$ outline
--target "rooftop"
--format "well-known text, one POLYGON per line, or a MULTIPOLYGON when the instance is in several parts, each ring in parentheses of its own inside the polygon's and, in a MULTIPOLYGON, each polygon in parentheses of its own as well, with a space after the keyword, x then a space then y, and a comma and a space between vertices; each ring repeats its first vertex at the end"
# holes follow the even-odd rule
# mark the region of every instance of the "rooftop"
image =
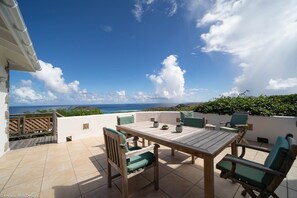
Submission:
MULTIPOLYGON (((104 140, 103 137, 95 137, 58 144, 47 144, 26 148, 19 149, 10 151, 0 158, 0 196, 22 196, 27 195, 39 197, 99 197, 120 197, 121 179, 114 180, 112 188, 107 188, 107 170, 104 140)), ((160 187, 159 191, 154 191, 153 185, 141 190, 138 190, 152 181, 153 171, 152 169, 134 177, 129 181, 129 193, 136 197, 203 197, 204 193, 203 176, 203 160, 198 158, 194 164, 191 164, 191 156, 182 152, 176 152, 175 156, 171 157, 171 149, 167 147, 161 146, 159 150, 160 182, 160 187)), ((219 171, 215 169, 215 195, 222 198, 233 197, 241 197, 242 188, 238 185, 219 177, 219 171)), ((287 177, 279 187, 276 192, 280 197, 287 197, 287 191, 290 197, 297 197, 297 164, 296 160, 287 177)), ((247 149, 246 158, 262 163, 266 156, 263 152, 254 151, 247 149)), ((229 146, 219 155, 215 159, 215 165, 226 154, 231 152, 229 146)), ((262 143, 250 142, 252 144, 265 147, 271 147, 271 145, 262 143)))

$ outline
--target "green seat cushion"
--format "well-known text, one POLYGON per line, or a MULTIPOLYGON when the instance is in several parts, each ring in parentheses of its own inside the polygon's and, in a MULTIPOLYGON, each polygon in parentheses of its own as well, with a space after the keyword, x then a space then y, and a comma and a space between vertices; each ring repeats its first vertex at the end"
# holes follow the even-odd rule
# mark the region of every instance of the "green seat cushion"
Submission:
POLYGON ((118 125, 122 125, 127 124, 134 123, 134 116, 126 116, 124 117, 118 117, 118 125))
POLYGON ((127 160, 127 168, 128 172, 132 172, 141 168, 143 168, 151 164, 155 161, 155 157, 153 153, 149 152, 147 152, 142 154, 141 154, 137 156, 132 157, 127 160))
MULTIPOLYGON (((234 177, 237 179, 239 179, 242 181, 244 181, 254 186, 256 186, 260 188, 264 188, 265 186, 262 182, 262 180, 265 174, 262 171, 239 164, 236 164, 236 168, 234 177)), ((226 161, 222 160, 218 163, 217 162, 216 168, 220 170, 224 173, 228 172, 230 171, 232 167, 232 163, 230 161, 226 161)), ((231 156, 228 154, 227 154, 227 155, 231 156)))
POLYGON ((137 146, 136 147, 132 147, 127 150, 131 151, 143 149, 142 148, 137 146))
POLYGON ((220 127, 220 131, 221 130, 229 132, 234 132, 234 133, 238 132, 238 129, 234 128, 226 127, 220 127))
POLYGON ((205 124, 204 119, 198 118, 184 118, 183 123, 184 126, 188 126, 200 128, 204 128, 205 124))
MULTIPOLYGON (((289 147, 289 142, 284 138, 286 137, 278 136, 277 140, 265 161, 264 164, 267 167, 276 170, 280 170, 281 167, 285 160, 286 160, 289 147)), ((267 173, 263 179, 263 182, 268 183, 271 179, 271 175, 268 174, 267 173)))

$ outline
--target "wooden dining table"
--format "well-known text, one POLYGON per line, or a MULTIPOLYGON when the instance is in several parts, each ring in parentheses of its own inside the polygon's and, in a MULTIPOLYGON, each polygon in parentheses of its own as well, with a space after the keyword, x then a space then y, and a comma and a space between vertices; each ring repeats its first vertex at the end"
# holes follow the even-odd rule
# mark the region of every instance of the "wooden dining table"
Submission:
POLYGON ((156 128, 153 127, 153 122, 147 121, 140 122, 136 122, 131 124, 119 125, 115 126, 117 130, 123 131, 130 135, 140 137, 159 144, 193 155, 202 158, 204 161, 204 185, 205 197, 208 198, 208 197, 212 198, 215 196, 214 191, 214 158, 229 145, 231 144, 231 152, 233 155, 237 155, 237 151, 236 144, 237 134, 229 132, 219 131, 203 128, 196 128, 192 127, 182 126, 183 129, 181 133, 176 132, 176 126, 171 124, 159 123, 159 126, 156 128), (162 130, 162 125, 167 125, 169 128, 166 130, 162 130))

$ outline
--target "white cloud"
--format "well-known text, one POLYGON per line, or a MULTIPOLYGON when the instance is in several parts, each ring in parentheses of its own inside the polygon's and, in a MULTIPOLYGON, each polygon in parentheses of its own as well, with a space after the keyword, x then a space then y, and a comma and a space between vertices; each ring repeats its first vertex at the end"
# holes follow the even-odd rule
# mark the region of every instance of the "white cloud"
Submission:
POLYGON ((54 66, 52 64, 39 61, 41 66, 42 70, 32 74, 33 77, 44 83, 45 86, 43 90, 39 91, 34 90, 31 80, 21 80, 20 86, 12 86, 12 92, 13 100, 16 104, 19 103, 27 103, 36 102, 40 104, 44 103, 48 103, 50 101, 58 101, 61 103, 95 103, 102 102, 104 98, 97 94, 89 92, 85 89, 81 89, 79 81, 75 80, 67 84, 64 79, 62 69, 54 66))
POLYGON ((236 87, 232 88, 229 92, 225 92, 220 95, 225 96, 235 97, 240 95, 240 92, 238 88, 236 87))
POLYGON ((30 80, 21 80, 20 86, 12 86, 12 91, 11 91, 14 100, 18 101, 18 103, 29 103, 39 101, 44 99, 44 98, 41 94, 36 92, 32 87, 32 81, 30 80))
POLYGON ((142 18, 143 13, 144 15, 145 10, 148 10, 150 5, 156 0, 135 0, 134 9, 132 10, 132 14, 133 13, 135 17, 138 22, 141 22, 142 18))
POLYGON ((116 92, 119 97, 121 98, 125 98, 126 97, 126 93, 125 90, 120 90, 122 91, 118 91, 116 92))
POLYGON ((275 79, 277 80, 271 79, 269 80, 269 84, 266 88, 266 89, 270 89, 277 90, 290 88, 297 87, 297 78, 289 78, 284 80, 282 79, 275 79))
POLYGON ((21 85, 27 87, 31 87, 32 83, 32 81, 30 80, 21 80, 21 85))
POLYGON ((43 99, 42 95, 41 95, 37 93, 30 87, 17 87, 19 88, 15 88, 12 92, 14 96, 18 102, 23 103, 28 103, 38 101, 43 99))
POLYGON ((106 25, 102 26, 101 25, 101 29, 106 32, 112 32, 113 30, 114 29, 110 26, 106 25))
POLYGON ((264 0, 253 1, 243 0, 217 0, 214 4, 197 23, 198 27, 210 25, 209 31, 201 35, 201 39, 205 41, 205 46, 201 49, 205 52, 211 52, 216 51, 231 54, 243 72, 234 78, 234 87, 237 87, 240 91, 249 89, 253 95, 268 94, 277 94, 280 88, 283 94, 297 93, 297 88, 294 84, 294 80, 280 80, 283 79, 294 79, 297 75, 296 65, 297 61, 295 54, 297 54, 297 47, 296 43, 297 37, 297 1, 293 0, 283 1, 279 1, 275 0, 268 3, 264 0))
MULTIPOLYGON (((138 22, 142 22, 142 18, 145 13, 150 11, 151 12, 155 10, 157 8, 155 8, 151 5, 158 0, 135 0, 134 7, 131 12, 132 12, 135 18, 138 22)), ((161 1, 165 2, 168 6, 165 10, 166 15, 170 17, 176 14, 178 9, 178 5, 177 0, 163 0, 161 1)))
POLYGON ((76 80, 68 84, 69 89, 73 91, 74 92, 79 92, 79 81, 76 80))
POLYGON ((171 0, 169 1, 170 7, 168 9, 168 14, 166 14, 170 17, 176 14, 178 7, 176 0, 171 0))
POLYGON ((58 97, 50 91, 48 91, 47 94, 47 99, 50 100, 56 100, 58 97))
POLYGON ((76 80, 67 84, 65 82, 61 68, 57 67, 54 67, 52 64, 43 62, 44 61, 39 60, 39 63, 41 67, 41 71, 37 71, 36 73, 32 73, 32 76, 43 82, 48 89, 53 92, 62 93, 67 93, 78 92, 79 88, 79 81, 76 80))
POLYGON ((185 70, 182 70, 178 65, 177 60, 177 56, 175 55, 171 55, 164 59, 162 63, 163 67, 160 72, 156 75, 152 74, 153 75, 147 75, 148 78, 154 83, 156 88, 155 92, 157 96, 168 99, 179 98, 183 96, 184 94, 184 86, 185 82, 184 77, 185 70))

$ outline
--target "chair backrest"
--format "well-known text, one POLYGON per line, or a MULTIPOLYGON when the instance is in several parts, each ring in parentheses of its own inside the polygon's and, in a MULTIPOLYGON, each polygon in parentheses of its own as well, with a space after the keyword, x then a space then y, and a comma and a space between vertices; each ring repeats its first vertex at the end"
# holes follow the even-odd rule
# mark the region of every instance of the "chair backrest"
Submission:
POLYGON ((104 127, 103 130, 106 149, 107 158, 108 158, 112 161, 117 164, 118 163, 117 161, 120 156, 121 151, 125 152, 124 153, 129 151, 128 148, 126 140, 126 136, 124 135, 120 132, 116 130, 104 127))
POLYGON ((200 128, 204 128, 205 126, 205 122, 206 124, 205 118, 184 118, 183 123, 184 126, 188 126, 200 128))
POLYGON ((132 114, 131 116, 129 116, 117 117, 117 124, 120 125, 128 124, 133 123, 135 122, 134 117, 132 114))
MULTIPOLYGON (((293 139, 293 135, 290 134, 285 137, 279 136, 276 141, 271 151, 265 161, 264 166, 281 172, 285 175, 287 174, 296 158, 297 151, 297 147, 295 139, 293 139)), ((268 186, 273 190, 277 188, 284 178, 286 176, 282 177, 278 177, 280 176, 274 177, 267 173, 263 176, 262 182, 268 186)))
POLYGON ((193 111, 181 111, 180 114, 181 122, 185 121, 184 120, 184 118, 193 118, 193 111))
POLYGON ((231 118, 230 125, 231 127, 235 127, 237 125, 243 125, 247 124, 248 118, 248 113, 234 113, 231 118))

